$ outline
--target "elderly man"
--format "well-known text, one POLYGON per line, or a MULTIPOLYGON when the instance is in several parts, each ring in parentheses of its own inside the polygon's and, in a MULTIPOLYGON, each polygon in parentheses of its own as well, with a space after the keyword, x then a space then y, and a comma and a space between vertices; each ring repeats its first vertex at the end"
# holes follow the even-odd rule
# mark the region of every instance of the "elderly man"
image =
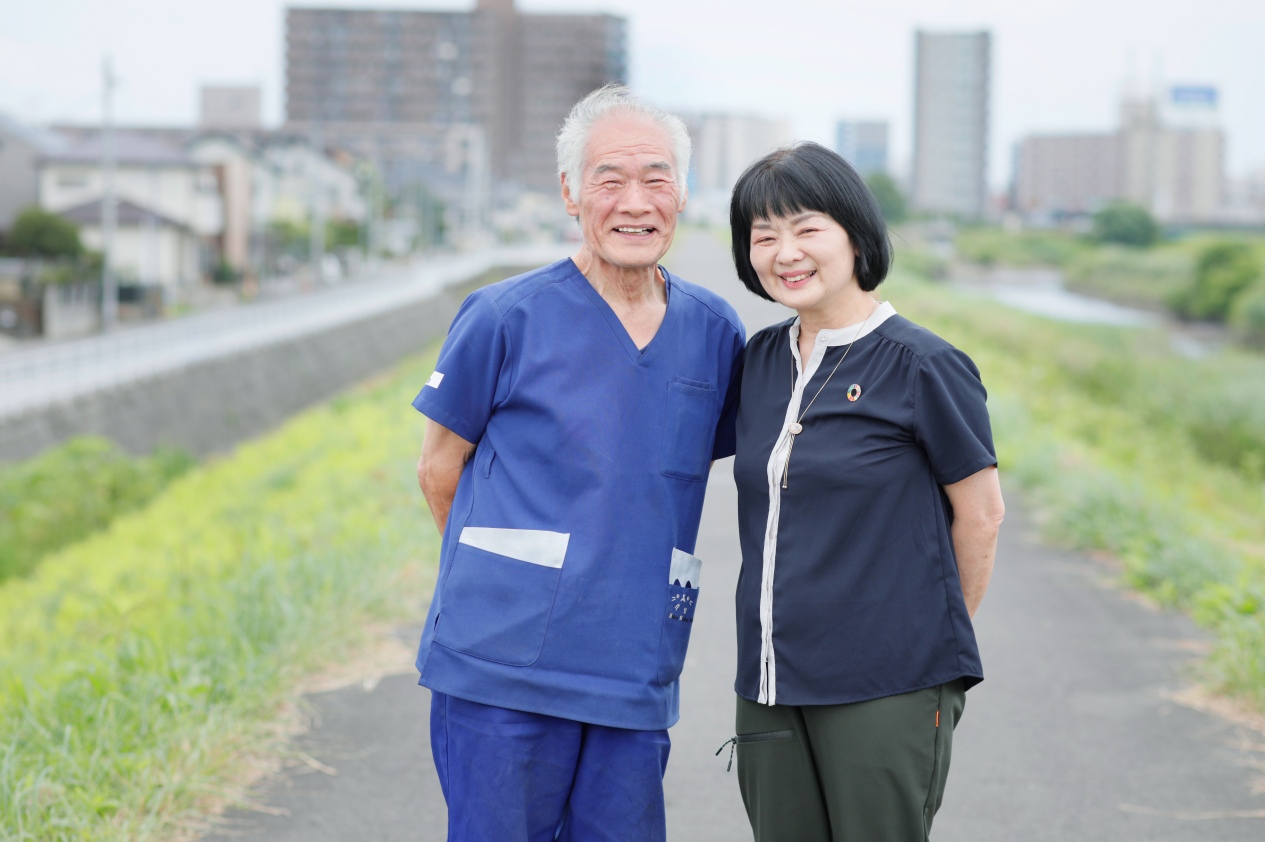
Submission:
POLYGON ((429 418, 417 475, 443 540, 439 578, 418 655, 419 682, 432 690, 432 751, 449 810, 449 839, 500 842, 563 840, 661 841, 666 834, 662 782, 670 744, 666 729, 678 720, 679 680, 698 594, 700 560, 693 555, 710 461, 733 454, 733 413, 744 331, 733 309, 716 295, 681 280, 657 264, 672 243, 677 215, 684 209, 691 142, 680 119, 638 99, 621 87, 608 85, 576 104, 556 141, 562 198, 584 238, 574 257, 479 290, 468 297, 414 406, 429 418))

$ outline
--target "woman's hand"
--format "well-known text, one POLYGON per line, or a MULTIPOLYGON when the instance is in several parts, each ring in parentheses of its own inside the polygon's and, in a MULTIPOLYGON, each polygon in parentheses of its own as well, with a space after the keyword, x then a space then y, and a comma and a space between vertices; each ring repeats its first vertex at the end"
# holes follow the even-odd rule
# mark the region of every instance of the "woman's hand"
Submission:
POLYGON ((994 564, 998 533, 1005 511, 996 467, 989 467, 958 482, 943 487, 952 506, 954 516, 951 531, 965 603, 970 616, 974 616, 987 590, 994 564))

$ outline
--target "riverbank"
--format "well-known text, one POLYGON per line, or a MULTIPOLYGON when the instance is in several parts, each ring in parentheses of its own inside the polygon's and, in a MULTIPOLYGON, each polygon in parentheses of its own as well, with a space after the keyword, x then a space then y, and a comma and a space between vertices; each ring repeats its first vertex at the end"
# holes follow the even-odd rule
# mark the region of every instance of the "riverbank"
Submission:
POLYGON ((985 375, 1003 472, 1021 483, 1038 506, 1038 518, 1050 540, 1078 549, 1104 551, 1119 563, 1124 580, 1161 604, 1185 610, 1215 633, 1216 641, 1205 667, 1205 679, 1216 689, 1265 709, 1265 357, 1226 348, 1193 359, 1176 353, 1163 329, 1061 322, 1020 312, 982 297, 962 297, 949 287, 900 271, 881 291, 901 303, 901 312, 931 328, 971 354, 985 375))

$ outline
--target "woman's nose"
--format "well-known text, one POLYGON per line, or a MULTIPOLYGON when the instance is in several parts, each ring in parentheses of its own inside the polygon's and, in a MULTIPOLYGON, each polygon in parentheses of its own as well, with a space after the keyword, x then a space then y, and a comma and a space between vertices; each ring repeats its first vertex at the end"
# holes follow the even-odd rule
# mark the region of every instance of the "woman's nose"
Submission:
POLYGON ((797 243, 793 240, 783 240, 779 242, 777 257, 779 263, 793 263, 801 257, 801 252, 798 248, 797 243))

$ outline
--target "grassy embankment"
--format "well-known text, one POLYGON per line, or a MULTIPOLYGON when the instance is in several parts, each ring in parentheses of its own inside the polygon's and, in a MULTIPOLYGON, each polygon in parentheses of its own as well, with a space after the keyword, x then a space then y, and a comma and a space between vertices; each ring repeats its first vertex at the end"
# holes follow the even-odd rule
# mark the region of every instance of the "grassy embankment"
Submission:
POLYGON ((105 439, 87 437, 75 439, 19 464, 0 465, 0 581, 30 572, 40 558, 106 527, 115 518, 142 506, 158 495, 169 482, 193 467, 193 458, 177 450, 161 450, 149 457, 135 458, 127 456, 115 445, 105 439))
POLYGON ((1195 361, 1177 357, 1159 332, 1056 323, 979 300, 968 301, 900 269, 885 291, 906 315, 936 331, 972 355, 985 375, 1003 471, 1033 494, 1050 538, 1076 548, 1105 550, 1121 561, 1125 580, 1163 603, 1188 611, 1215 633, 1215 646, 1207 664, 1207 678, 1213 686, 1265 709, 1265 358, 1233 351, 1195 361))
POLYGON ((407 404, 429 372, 433 358, 409 361, 391 374, 303 415, 231 456, 185 473, 144 508, 114 519, 106 530, 42 558, 30 576, 0 584, 0 838, 17 840, 142 840, 166 837, 219 797, 241 769, 242 756, 274 739, 278 706, 297 676, 354 648, 368 620, 413 617, 428 588, 436 547, 413 475, 421 428, 407 404))

